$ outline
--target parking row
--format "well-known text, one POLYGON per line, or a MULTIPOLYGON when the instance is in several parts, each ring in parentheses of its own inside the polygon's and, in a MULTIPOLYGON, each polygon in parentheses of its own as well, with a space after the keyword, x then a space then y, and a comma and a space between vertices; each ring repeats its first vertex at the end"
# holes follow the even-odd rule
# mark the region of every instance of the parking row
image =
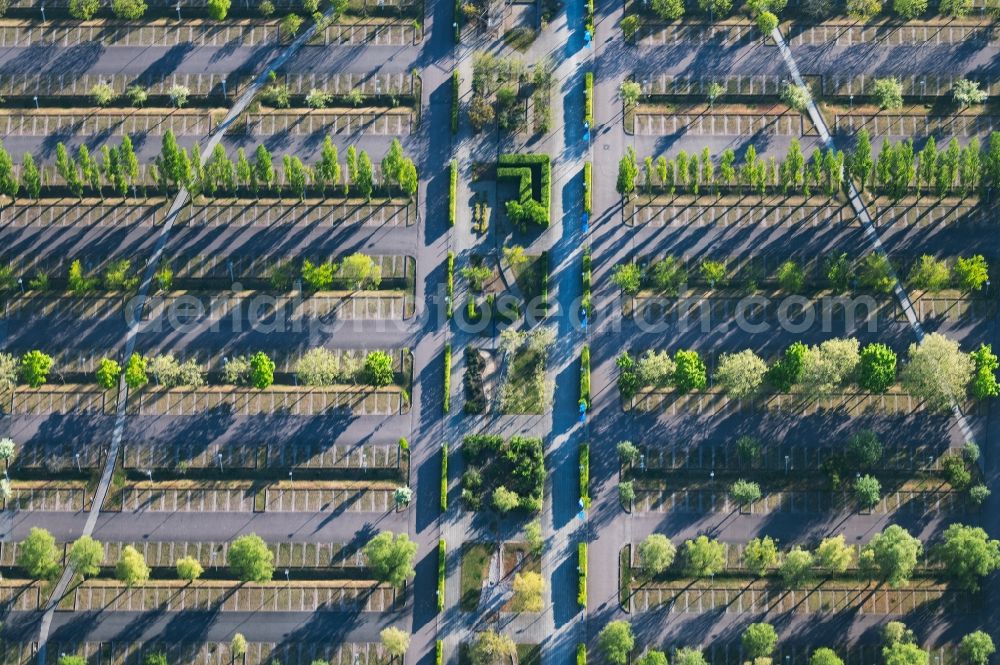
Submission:
POLYGON ((403 394, 397 389, 389 388, 378 389, 345 387, 338 389, 292 389, 257 391, 235 389, 231 390, 207 388, 187 390, 144 390, 129 396, 128 411, 130 415, 151 416, 180 416, 222 411, 235 415, 269 415, 276 414, 306 416, 315 416, 346 412, 358 416, 384 416, 401 414, 404 408, 403 394))
POLYGON ((386 513, 395 508, 393 489, 376 486, 365 486, 359 483, 352 487, 336 488, 252 487, 248 484, 240 487, 172 486, 169 482, 126 486, 120 490, 120 508, 122 512, 168 512, 173 513, 204 512, 349 512, 386 513))
POLYGON ((277 111, 260 114, 249 113, 245 116, 243 125, 245 133, 251 136, 271 136, 278 135, 309 136, 319 133, 326 134, 355 134, 362 133, 375 136, 405 137, 411 133, 413 122, 413 113, 408 109, 364 109, 356 111, 339 112, 327 110, 317 111, 277 111))
POLYGON ((167 583, 148 583, 132 588, 119 584, 88 581, 68 592, 59 606, 59 610, 124 612, 162 611, 169 612, 192 611, 242 612, 314 612, 337 611, 383 612, 391 609, 395 601, 394 588, 373 583, 348 582, 340 583, 305 583, 265 585, 216 583, 207 583, 182 585, 167 583))
POLYGON ((26 485, 16 482, 12 485, 12 495, 3 502, 3 510, 12 511, 62 512, 81 512, 89 509, 92 500, 91 493, 82 483, 72 483, 75 487, 68 483, 57 483, 33 482, 26 485))
MULTIPOLYGON (((179 559, 186 557, 194 558, 206 569, 227 565, 230 542, 188 542, 143 540, 135 542, 104 542, 104 564, 110 566, 119 561, 124 548, 131 546, 141 553, 149 566, 156 568, 173 568, 179 559)), ((313 569, 337 568, 354 570, 367 566, 362 548, 335 543, 277 542, 267 545, 275 555, 274 564, 280 568, 313 569)))
MULTIPOLYGON (((143 665, 147 654, 164 652, 168 662, 177 665, 231 665, 235 662, 245 665, 312 665, 319 661, 332 665, 389 665, 392 659, 380 643, 360 642, 333 642, 328 640, 303 642, 289 640, 281 643, 248 641, 244 653, 238 656, 233 654, 231 642, 191 641, 174 641, 162 643, 154 641, 124 641, 65 643, 49 640, 45 665, 57 665, 62 653, 80 655, 91 665, 143 665)), ((0 642, 0 664, 5 665, 30 665, 38 660, 32 643, 0 642)))
POLYGON ((692 588, 689 584, 653 584, 633 591, 630 599, 632 610, 641 611, 666 608, 668 612, 685 613, 703 613, 707 612, 744 613, 802 614, 848 612, 871 615, 905 615, 919 609, 928 610, 932 608, 942 612, 965 613, 969 611, 966 593, 947 590, 943 585, 915 583, 908 588, 894 589, 875 584, 847 586, 833 582, 825 583, 814 589, 773 589, 758 581, 737 588, 727 588, 722 585, 692 588))
MULTIPOLYGON (((633 504, 633 511, 645 513, 674 513, 697 514, 740 512, 749 515, 788 514, 817 515, 840 511, 857 511, 857 505, 845 493, 826 490, 799 490, 768 492, 759 500, 748 506, 741 506, 730 501, 726 488, 708 489, 648 489, 652 481, 638 481, 636 489, 636 499, 633 504)), ((926 515, 942 512, 962 512, 969 507, 958 492, 943 490, 911 491, 889 491, 868 513, 872 514, 913 515, 926 515)))
POLYGON ((791 46, 836 44, 849 46, 855 44, 878 43, 886 45, 977 44, 984 46, 996 44, 999 36, 995 27, 991 25, 956 25, 952 22, 948 25, 906 25, 896 26, 841 24, 828 24, 795 29, 788 39, 791 46))
POLYGON ((672 113, 637 110, 634 114, 634 133, 638 135, 649 135, 656 136, 686 134, 691 135, 711 135, 742 136, 764 134, 769 135, 801 137, 805 132, 805 121, 802 115, 797 113, 767 114, 751 113, 672 113))
POLYGON ((264 444, 231 442, 227 443, 184 441, 175 443, 155 442, 126 442, 123 447, 123 466, 127 469, 234 469, 286 468, 319 470, 338 469, 374 470, 397 469, 400 463, 400 449, 398 443, 327 444, 292 441, 269 442, 264 444))
POLYGON ((993 132, 995 127, 1000 127, 1000 116, 977 114, 959 114, 944 116, 893 114, 834 113, 831 124, 831 132, 853 134, 865 128, 871 136, 892 136, 917 139, 919 137, 934 135, 940 139, 980 137, 987 137, 993 132))

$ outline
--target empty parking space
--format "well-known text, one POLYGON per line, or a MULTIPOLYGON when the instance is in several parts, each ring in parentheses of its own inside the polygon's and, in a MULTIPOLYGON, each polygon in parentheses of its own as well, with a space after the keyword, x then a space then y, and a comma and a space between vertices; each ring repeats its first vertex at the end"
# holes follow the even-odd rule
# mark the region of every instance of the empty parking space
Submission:
POLYGON ((252 46, 276 43, 278 39, 278 21, 268 24, 247 22, 227 25, 190 23, 153 25, 138 23, 131 25, 81 25, 76 22, 52 21, 46 24, 28 23, 21 25, 10 25, 0 28, 0 47, 22 47, 38 45, 70 47, 85 44, 101 44, 105 46, 130 46, 141 47, 174 46, 189 44, 196 46, 223 46, 229 44, 252 46))
POLYGON ((364 109, 359 111, 342 112, 326 111, 288 112, 276 111, 263 114, 249 114, 245 116, 247 133, 253 136, 266 136, 282 134, 301 136, 317 134, 350 134, 363 133, 372 135, 401 137, 411 134, 413 114, 407 109, 364 109))
POLYGON ((753 38, 754 27, 748 24, 744 25, 700 24, 688 24, 686 25, 651 25, 641 28, 640 40, 643 45, 650 45, 659 46, 686 43, 728 45, 734 45, 753 38))
POLYGON ((311 40, 309 44, 336 45, 364 45, 387 46, 402 46, 416 43, 418 34, 412 24, 373 24, 332 25, 311 40))
POLYGON ((64 113, 44 112, 8 113, 0 115, 0 135, 7 137, 29 136, 34 137, 62 134, 102 135, 108 136, 141 135, 160 136, 169 130, 178 135, 201 136, 208 134, 212 127, 212 119, 209 111, 185 110, 162 114, 155 114, 130 112, 115 113, 104 111, 97 113, 64 113))
POLYGON ((848 45, 878 42, 887 45, 922 44, 966 44, 975 43, 981 46, 996 45, 998 36, 996 29, 992 26, 969 25, 907 26, 872 26, 845 24, 828 24, 818 26, 795 28, 789 38, 790 46, 831 44, 848 45))
POLYGON ((112 392, 105 392, 96 387, 74 386, 58 386, 48 387, 44 386, 36 389, 20 387, 13 391, 0 391, 0 412, 17 415, 86 414, 113 414, 116 395, 112 392))
POLYGON ((167 485, 160 484, 153 487, 136 486, 126 487, 121 490, 121 508, 123 512, 253 512, 256 490, 250 487, 234 489, 187 487, 172 488, 167 485))
POLYGON ((89 493, 82 483, 47 483, 43 480, 29 483, 12 482, 12 494, 3 504, 5 510, 16 511, 77 512, 89 509, 90 501, 89 493))
POLYGON ((375 489, 359 486, 354 488, 332 489, 304 489, 268 488, 266 492, 266 512, 365 512, 384 513, 394 508, 393 489, 375 489))
POLYGON ((369 202, 360 199, 338 204, 308 202, 301 204, 292 204, 287 202, 241 203, 235 205, 211 204, 181 213, 176 223, 191 226, 230 227, 263 227, 268 228, 276 226, 301 225, 333 226, 347 224, 400 227, 413 225, 416 220, 416 210, 410 202, 369 202))
POLYGON ((221 410, 237 415, 259 415, 280 413, 290 415, 314 416, 339 412, 348 412, 354 415, 395 415, 400 413, 402 406, 402 394, 397 390, 384 389, 346 388, 339 390, 307 389, 290 389, 261 391, 204 388, 189 390, 165 390, 145 389, 129 396, 129 412, 140 415, 167 415, 182 416, 221 410))
POLYGON ((741 136, 759 134, 765 134, 781 136, 802 136, 804 130, 802 115, 795 113, 773 114, 727 113, 668 113, 637 110, 634 114, 634 133, 638 135, 673 135, 680 134, 741 136))
POLYGON ((933 135, 939 138, 957 137, 962 138, 988 136, 1000 122, 998 116, 963 114, 944 116, 934 116, 895 114, 882 114, 874 115, 857 113, 851 114, 834 113, 830 130, 835 133, 855 133, 864 128, 873 136, 899 136, 907 138, 914 138, 933 135))

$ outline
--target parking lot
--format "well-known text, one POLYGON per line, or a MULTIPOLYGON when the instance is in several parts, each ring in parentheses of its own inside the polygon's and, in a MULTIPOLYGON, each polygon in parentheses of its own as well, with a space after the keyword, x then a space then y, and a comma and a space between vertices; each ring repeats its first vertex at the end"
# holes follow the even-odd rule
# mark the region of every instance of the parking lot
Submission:
POLYGON ((693 589, 691 584, 650 584, 632 592, 631 606, 634 611, 646 611, 666 607, 667 611, 679 613, 698 613, 723 611, 727 613, 830 613, 848 611, 863 614, 888 615, 904 615, 919 609, 961 613, 969 610, 967 594, 956 591, 949 591, 942 585, 929 582, 911 582, 907 588, 893 589, 874 583, 847 586, 841 582, 823 582, 810 589, 800 590, 788 590, 774 587, 760 581, 749 581, 739 588, 727 588, 723 585, 697 584, 693 589))
POLYGON ((376 489, 359 485, 353 488, 335 489, 300 489, 268 488, 266 492, 266 512, 302 512, 306 513, 319 512, 361 512, 386 513, 395 508, 393 489, 386 488, 376 489))
MULTIPOLYGON (((132 546, 142 554, 149 566, 156 568, 174 568, 178 559, 189 556, 197 560, 206 569, 225 566, 230 542, 214 542, 140 541, 136 542, 103 542, 105 553, 104 561, 106 565, 114 565, 120 558, 121 551, 127 546, 132 546)), ((354 573, 367 565, 361 549, 357 547, 348 547, 341 543, 278 542, 269 546, 275 557, 275 566, 279 568, 312 569, 336 568, 354 573)))
POLYGON ((304 442, 230 443, 183 441, 169 443, 137 441, 125 443, 123 447, 123 466, 127 469, 174 469, 183 467, 189 469, 242 469, 287 468, 321 470, 338 469, 363 471, 397 469, 400 463, 399 444, 325 444, 304 442))
POLYGON ((115 391, 103 391, 95 385, 53 385, 34 388, 20 386, 13 390, 0 390, 0 412, 9 415, 25 415, 80 414, 86 413, 95 414, 113 415, 117 398, 115 391))
POLYGON ((172 612, 196 610, 226 612, 306 612, 345 611, 382 612, 392 607, 395 599, 395 589, 370 582, 278 583, 266 585, 218 582, 183 583, 153 582, 131 588, 112 582, 89 580, 69 593, 60 604, 60 610, 137 612, 154 610, 172 612))
POLYGON ((12 496, 4 502, 4 509, 10 511, 78 512, 89 509, 91 501, 91 493, 86 488, 84 482, 70 481, 17 481, 12 484, 12 496))
POLYGON ((791 46, 810 45, 823 45, 831 43, 838 45, 851 45, 877 42, 883 45, 926 44, 943 44, 974 43, 977 47, 993 46, 997 44, 999 36, 994 26, 968 25, 916 26, 868 26, 845 23, 804 27, 793 30, 788 39, 791 46))
POLYGON ((185 209, 176 220, 177 225, 233 228, 238 227, 266 227, 301 225, 332 226, 347 224, 353 225, 403 227, 416 224, 416 211, 412 202, 392 201, 375 201, 367 202, 362 199, 353 199, 341 204, 334 204, 309 201, 304 204, 284 202, 242 202, 238 205, 226 204, 211 204, 185 209))
MULTIPOLYGON (((186 642, 137 642, 117 641, 68 643, 50 641, 45 665, 57 665, 60 653, 72 653, 84 657, 92 665, 137 665, 142 662, 145 653, 162 650, 170 662, 179 665, 231 665, 238 660, 241 665, 313 665, 318 659, 331 665, 390 665, 391 660, 379 642, 340 642, 333 644, 328 641, 285 641, 281 643, 248 641, 245 654, 238 658, 232 654, 230 642, 200 641, 196 643, 186 642)), ((27 643, 0 642, 0 664, 5 665, 28 665, 36 660, 27 643)))
POLYGON ((161 136, 169 130, 178 135, 205 136, 213 126, 211 111, 190 109, 173 112, 167 115, 129 112, 112 113, 107 111, 83 113, 38 111, 7 113, 0 115, 0 134, 4 137, 43 137, 55 134, 67 135, 74 134, 115 136, 138 135, 161 136))
POLYGON ((413 124, 413 113, 408 109, 403 108, 389 109, 370 109, 366 108, 354 111, 335 111, 329 110, 307 111, 271 111, 260 114, 249 113, 245 115, 246 133, 252 136, 266 136, 279 135, 306 136, 318 133, 327 134, 350 134, 363 133, 375 136, 383 136, 402 137, 410 134, 413 124))
POLYGON ((680 25, 654 25, 644 26, 641 30, 639 38, 642 45, 661 46, 674 45, 683 43, 712 44, 723 46, 731 46, 755 37, 753 25, 747 24, 729 25, 695 24, 680 25))
POLYGON ((256 486, 250 482, 229 482, 227 487, 215 487, 209 482, 197 483, 154 482, 152 487, 147 483, 130 485, 121 489, 121 511, 126 512, 252 512, 259 508, 266 512, 363 512, 386 513, 395 507, 392 488, 362 483, 345 482, 329 487, 294 487, 256 486), (262 500, 257 498, 263 493, 262 500))
POLYGON ((1000 127, 1000 117, 992 115, 968 114, 941 116, 882 113, 875 115, 859 113, 833 113, 830 128, 831 132, 842 134, 853 134, 864 128, 874 137, 890 136, 914 139, 933 135, 942 144, 951 137, 966 138, 975 136, 981 139, 988 136, 996 127, 1000 127))

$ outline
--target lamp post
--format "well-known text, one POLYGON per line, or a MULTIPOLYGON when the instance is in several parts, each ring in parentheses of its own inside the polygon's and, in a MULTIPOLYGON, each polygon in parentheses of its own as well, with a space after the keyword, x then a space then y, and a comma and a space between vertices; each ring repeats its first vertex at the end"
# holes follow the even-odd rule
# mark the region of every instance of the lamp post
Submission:
POLYGON ((789 470, 790 455, 786 455, 784 456, 785 468, 785 473, 787 474, 789 470))
POLYGON ((147 469, 146 472, 149 482, 152 483, 152 471, 151 469, 147 469))
POLYGON ((180 0, 178 0, 178 2, 176 8, 177 13, 177 17, 180 22, 181 18, 181 7, 180 0))
POLYGON ((40 8, 42 19, 43 23, 46 19, 45 14, 45 10, 44 5, 41 5, 40 8))
POLYGON ((39 96, 35 95, 34 94, 33 99, 36 109, 37 111, 40 107, 38 97, 39 96))
POLYGON ((18 277, 18 281, 17 279, 20 288, 21 294, 24 295, 25 291, 24 285, 23 282, 23 278, 18 277))
POLYGON ((225 78, 223 78, 221 82, 222 89, 223 93, 223 97, 226 98, 227 96, 227 82, 225 78))
POLYGON ((287 567, 284 571, 286 578, 286 582, 290 582, 290 571, 287 567))
POLYGON ((75 452, 74 457, 75 461, 78 472, 82 472, 82 470, 80 460, 80 456, 79 452, 75 452))
POLYGON ((217 452, 216 457, 220 472, 220 473, 224 473, 223 460, 223 456, 221 452, 217 452))

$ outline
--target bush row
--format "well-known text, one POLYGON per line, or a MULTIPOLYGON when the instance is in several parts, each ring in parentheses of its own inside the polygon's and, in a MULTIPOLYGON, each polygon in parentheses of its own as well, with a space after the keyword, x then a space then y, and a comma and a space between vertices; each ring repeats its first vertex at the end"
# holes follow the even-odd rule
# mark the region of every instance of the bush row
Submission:
POLYGON ((449 224, 452 228, 456 223, 457 209, 457 191, 458 169, 457 161, 453 159, 450 163, 449 206, 449 224))
POLYGON ((461 0, 455 0, 453 11, 453 37, 455 45, 461 43, 462 14, 462 5, 461 0))
POLYGON ((584 212, 588 214, 588 215, 592 213, 592 201, 593 197, 592 176, 592 162, 586 161, 584 165, 584 212))
MULTIPOLYGON (((1000 364, 990 345, 983 344, 971 353, 962 352, 957 342, 937 333, 928 334, 919 344, 910 344, 907 362, 897 375, 897 354, 883 343, 870 343, 862 349, 857 339, 830 339, 812 347, 797 341, 787 348, 779 359, 770 364, 749 349, 734 353, 723 353, 718 361, 713 380, 726 394, 736 399, 752 398, 768 387, 779 392, 794 392, 813 397, 835 394, 854 385, 873 394, 885 393, 899 380, 906 393, 924 401, 927 408, 945 410, 969 397, 983 399, 997 396, 1000 391, 995 372, 1000 364)), ((671 387, 682 393, 706 388, 708 383, 706 365, 695 350, 678 350, 672 359, 667 352, 648 351, 636 360, 626 350, 616 361, 620 370, 618 385, 623 398, 630 399, 641 386, 671 387)))
POLYGON ((454 275, 455 255, 453 251, 449 251, 447 258, 447 269, 446 285, 447 291, 446 314, 449 319, 453 317, 454 285, 454 275))
POLYGON ((592 265, 591 250, 588 244, 584 247, 582 259, 582 295, 581 306, 589 319, 592 314, 592 265))
POLYGON ((580 497, 582 504, 582 508, 589 509, 591 502, 589 491, 590 465, 589 464, 589 443, 582 443, 580 447, 579 456, 579 485, 580 497))
POLYGON ((585 114, 584 119, 588 127, 593 128, 594 126, 593 106, 594 86, 594 76, 593 72, 589 71, 585 73, 585 114))
POLYGON ((589 410, 591 406, 591 381, 590 354, 589 345, 584 345, 581 351, 580 364, 580 393, 579 402, 584 405, 586 410, 589 410))
MULTIPOLYGON (((435 658, 436 662, 435 665, 443 665, 443 640, 437 640, 435 644, 435 658)), ((458 41, 456 38, 456 43, 458 41)), ((457 35, 457 29, 456 32, 457 35)))
POLYGON ((437 611, 440 612, 444 610, 445 602, 446 559, 446 542, 443 538, 439 540, 438 582, 437 580, 437 611))
POLYGON ((587 665, 587 652, 586 645, 582 643, 577 645, 576 654, 576 665, 587 665))
POLYGON ((469 414, 480 414, 486 412, 486 398, 483 375, 486 365, 479 350, 473 346, 467 346, 465 350, 465 361, 466 371, 463 379, 464 399, 463 412, 469 414))
POLYGON ((446 442, 442 444, 442 452, 440 490, 440 506, 442 512, 446 512, 448 508, 448 487, 449 483, 448 470, 448 466, 449 444, 446 442))
POLYGON ((452 134, 457 134, 459 127, 460 95, 460 80, 458 70, 453 70, 451 88, 452 92, 451 109, 451 130, 452 134))
POLYGON ((451 369, 452 351, 450 343, 446 343, 444 347, 444 378, 443 412, 446 414, 450 412, 450 385, 451 369))
POLYGON ((586 0, 585 6, 584 29, 589 32, 593 41, 595 37, 595 5, 594 0, 586 0))
MULTIPOLYGON (((581 608, 585 609, 587 606, 587 586, 588 564, 588 548, 587 543, 582 542, 578 544, 578 603, 581 608)), ((579 658, 579 649, 578 651, 578 660, 579 658)))

